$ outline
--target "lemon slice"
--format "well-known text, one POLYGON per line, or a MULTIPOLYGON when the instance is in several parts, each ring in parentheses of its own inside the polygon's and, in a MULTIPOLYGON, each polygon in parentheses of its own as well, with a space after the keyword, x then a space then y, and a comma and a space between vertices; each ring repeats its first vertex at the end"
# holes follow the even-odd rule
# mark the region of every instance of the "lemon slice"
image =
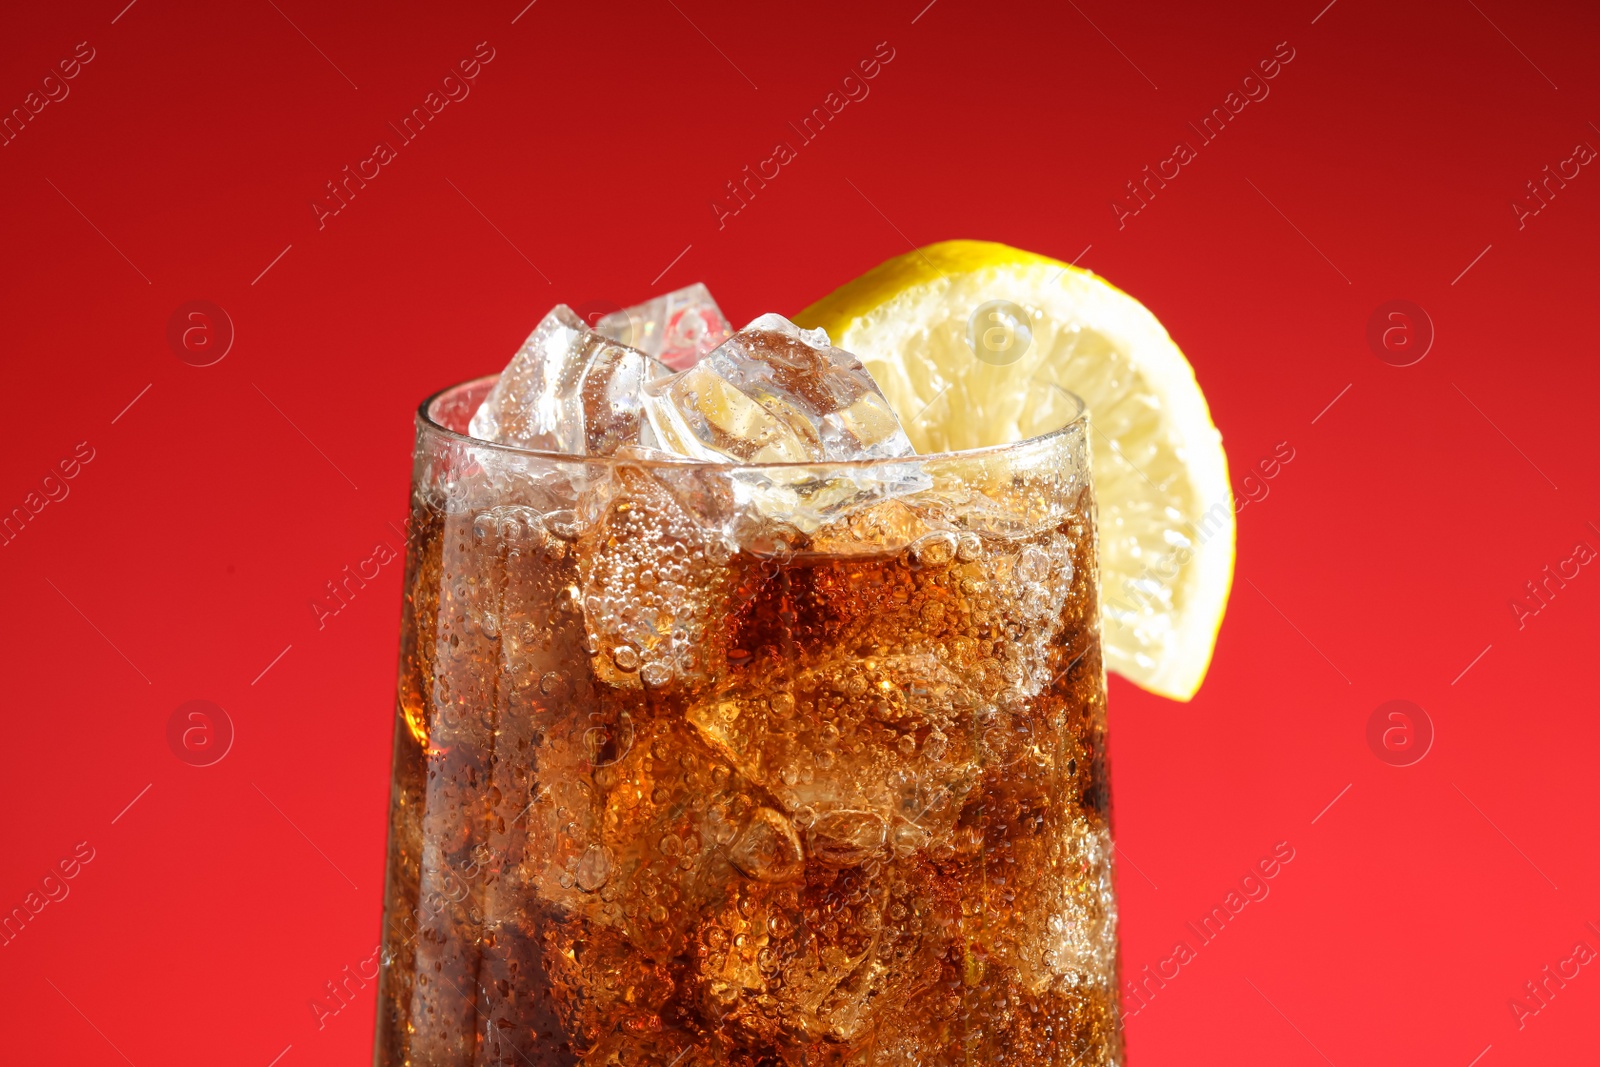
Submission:
POLYGON ((1084 399, 1089 412, 1092 469, 1099 512, 1103 644, 1107 668, 1152 692, 1180 700, 1190 700, 1206 674, 1231 585, 1235 545, 1234 508, 1222 443, 1190 365, 1154 316, 1137 301, 1085 270, 1002 244, 949 240, 891 259, 793 317, 804 328, 823 327, 836 345, 859 356, 882 389, 920 453, 1004 444, 1021 438, 1030 422, 1029 386, 1040 381, 1064 387, 1084 399))

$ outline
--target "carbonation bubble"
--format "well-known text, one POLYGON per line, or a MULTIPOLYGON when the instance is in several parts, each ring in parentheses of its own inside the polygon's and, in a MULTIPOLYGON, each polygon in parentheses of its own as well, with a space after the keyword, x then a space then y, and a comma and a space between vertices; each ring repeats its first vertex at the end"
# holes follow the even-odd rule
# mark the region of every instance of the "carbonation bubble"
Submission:
POLYGON ((858 866, 868 859, 885 844, 887 828, 881 816, 874 812, 845 809, 819 813, 807 832, 810 855, 821 862, 840 867, 858 866))
POLYGON ((598 845, 590 845, 579 861, 574 876, 577 887, 585 892, 594 892, 604 884, 610 872, 610 858, 606 849, 598 845))
POLYGON ((930 534, 914 543, 911 550, 913 558, 919 565, 926 567, 937 567, 949 564, 956 554, 957 548, 957 540, 953 534, 943 531, 930 534))
POLYGON ((1028 545, 1022 549, 1017 566, 1017 575, 1025 581, 1036 582, 1042 581, 1048 576, 1050 569, 1050 559, 1048 553, 1037 545, 1028 545))
POLYGON ((657 688, 664 686, 671 680, 672 676, 671 668, 659 662, 652 662, 644 665, 640 670, 640 677, 643 684, 648 687, 657 688))
POLYGON ((530 548, 536 548, 544 542, 546 534, 543 518, 537 511, 523 506, 507 510, 507 515, 501 526, 501 536, 506 539, 517 542, 530 548))
POLYGON ((544 524, 551 534, 565 541, 575 541, 579 535, 581 526, 577 513, 571 509, 562 509, 548 513, 544 517, 544 524))
POLYGON ((787 818, 770 808, 760 807, 753 812, 749 822, 734 841, 729 851, 729 861, 745 876, 761 882, 783 882, 798 876, 803 866, 803 854, 798 834, 787 818))
POLYGON ((959 559, 964 562, 972 562, 981 558, 984 553, 983 543, 980 537, 974 533, 968 532, 960 535, 958 539, 956 554, 959 559))
POLYGON ((630 646, 619 646, 612 651, 612 658, 614 663, 619 670, 632 672, 638 668, 640 663, 638 652, 630 646))

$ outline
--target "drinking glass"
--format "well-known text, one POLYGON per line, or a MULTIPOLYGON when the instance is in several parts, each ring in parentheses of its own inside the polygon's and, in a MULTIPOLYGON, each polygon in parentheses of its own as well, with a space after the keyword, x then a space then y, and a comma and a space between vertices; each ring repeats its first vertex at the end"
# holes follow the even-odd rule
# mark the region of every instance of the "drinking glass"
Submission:
POLYGON ((496 379, 487 377, 437 393, 419 408, 404 598, 376 1060, 379 1067, 821 1065, 1116 1064, 1122 1057, 1095 518, 1085 415, 1076 397, 1038 385, 1008 443, 954 453, 839 463, 748 466, 680 462, 634 449, 605 459, 542 453, 470 439, 466 424, 496 379))

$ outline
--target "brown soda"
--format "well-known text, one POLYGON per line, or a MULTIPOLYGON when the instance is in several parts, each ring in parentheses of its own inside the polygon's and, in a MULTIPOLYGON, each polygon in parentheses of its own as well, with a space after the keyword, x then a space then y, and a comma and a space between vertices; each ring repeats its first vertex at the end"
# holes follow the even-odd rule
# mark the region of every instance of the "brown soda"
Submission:
POLYGON ((376 1063, 383 1067, 476 1067, 493 1064, 694 1067, 1116 1064, 1122 1060, 1093 500, 1083 485, 1044 521, 1009 523, 913 497, 874 504, 808 534, 781 524, 706 535, 677 475, 620 470, 600 498, 570 513, 515 503, 442 506, 438 493, 417 493, 408 558, 376 1063))

